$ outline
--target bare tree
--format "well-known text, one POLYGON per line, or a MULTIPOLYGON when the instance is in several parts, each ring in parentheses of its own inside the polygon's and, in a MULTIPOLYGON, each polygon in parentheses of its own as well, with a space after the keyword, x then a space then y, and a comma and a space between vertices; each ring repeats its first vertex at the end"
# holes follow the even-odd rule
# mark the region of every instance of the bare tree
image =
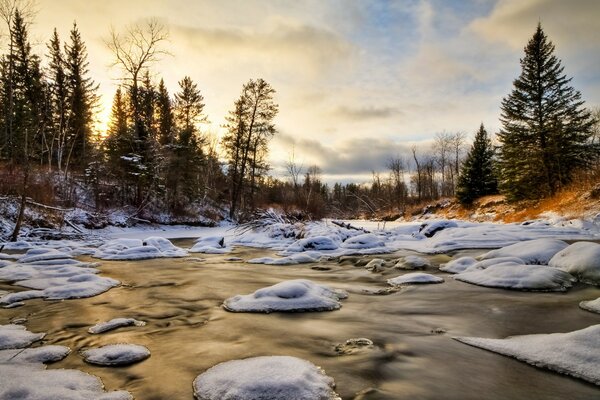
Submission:
POLYGON ((399 156, 388 160, 387 166, 390 171, 391 184, 393 193, 393 200, 395 200, 395 204, 399 211, 403 213, 406 205, 407 192, 405 180, 405 176, 406 163, 403 157, 399 156))

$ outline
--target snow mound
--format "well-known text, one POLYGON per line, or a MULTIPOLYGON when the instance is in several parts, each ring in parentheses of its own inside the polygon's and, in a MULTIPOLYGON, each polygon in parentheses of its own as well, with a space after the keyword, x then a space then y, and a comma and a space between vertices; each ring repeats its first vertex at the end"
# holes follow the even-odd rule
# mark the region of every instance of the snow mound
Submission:
POLYGON ((109 321, 99 323, 89 328, 88 332, 92 334, 97 334, 102 333, 122 327, 133 326, 143 326, 147 324, 143 321, 141 321, 131 318, 116 318, 109 321))
POLYGON ((192 248, 189 249, 189 252, 194 253, 219 254, 224 254, 229 252, 232 250, 225 247, 225 238, 222 236, 209 236, 207 237, 203 237, 196 239, 195 244, 192 248))
POLYGON ((583 309, 591 312, 600 313, 600 298, 597 299, 588 301, 583 301, 579 303, 579 306, 583 309))
POLYGON ((99 247, 93 255, 93 257, 108 260, 139 260, 159 258, 186 257, 187 251, 175 246, 167 239, 159 237, 150 237, 143 240, 137 239, 115 239, 108 242, 99 247))
POLYGON ((512 262, 503 262, 498 264, 492 265, 484 269, 470 269, 453 277, 456 279, 465 282, 488 287, 520 290, 539 291, 565 291, 572 286, 574 279, 571 275, 561 270, 547 266, 531 265, 525 265, 512 262))
POLYGON ((405 284, 421 284, 436 283, 440 283, 444 282, 444 279, 430 274, 424 273, 416 272, 406 274, 387 280, 388 284, 395 286, 399 286, 405 284))
POLYGON ((451 260, 447 263, 440 265, 439 270, 450 273, 460 273, 464 271, 471 266, 478 262, 474 257, 459 257, 461 258, 451 260))
POLYGON ((600 325, 594 325, 584 329, 567 333, 539 334, 515 336, 504 339, 494 339, 471 337, 458 337, 454 339, 466 344, 515 358, 538 367, 544 368, 585 380, 600 386, 600 325))
POLYGON ((118 366, 127 365, 139 362, 150 357, 150 351, 144 346, 132 344, 112 344, 93 349, 83 350, 81 354, 86 362, 93 364, 105 366, 118 366))
POLYGON ((324 236, 316 236, 298 240, 286 248, 286 252, 302 252, 308 250, 335 250, 338 248, 338 244, 332 238, 324 236))
POLYGON ((51 363, 59 361, 63 359, 71 352, 70 348, 64 346, 51 345, 34 348, 22 349, 0 350, 0 363, 14 362, 15 363, 51 363))
POLYGON ((130 400, 134 398, 126 391, 119 391, 105 392, 102 382, 99 378, 77 370, 56 369, 50 370, 45 370, 42 364, 33 363, 29 364, 0 364, 0 399, 41 400, 55 399, 66 400, 130 400))
POLYGON ((45 336, 45 333, 33 333, 27 330, 25 326, 12 324, 0 325, 0 350, 11 349, 19 349, 24 348, 41 339, 45 336))
POLYGON ((370 234, 362 234, 349 238, 342 243, 341 247, 347 249, 367 249, 379 247, 384 247, 385 245, 384 241, 376 235, 368 233, 370 234))
POLYGON ((552 267, 558 268, 571 274, 583 282, 594 285, 600 285, 600 244, 589 242, 577 242, 572 244, 563 250, 555 254, 548 264, 552 267))
POLYGON ((328 311, 338 309, 341 307, 339 300, 348 297, 345 292, 331 289, 326 286, 317 284, 309 280, 300 280, 294 280, 284 281, 269 287, 260 289, 253 293, 248 295, 239 295, 225 300, 223 305, 226 310, 236 312, 261 312, 265 313, 276 312, 297 312, 320 311, 328 311))
POLYGON ((431 264, 428 260, 424 258, 419 256, 410 255, 403 258, 405 259, 399 261, 395 264, 394 268, 410 270, 420 269, 424 269, 431 266, 431 264))
POLYGON ((55 249, 49 248, 32 248, 26 252, 26 253, 16 261, 23 264, 42 261, 57 260, 57 259, 64 260, 73 258, 68 254, 55 249))
POLYGON ((440 221, 429 222, 422 225, 419 230, 420 234, 426 236, 424 237, 430 238, 434 236, 438 232, 448 228, 455 228, 459 226, 455 221, 443 220, 438 220, 440 221))
POLYGON ((334 391, 334 381, 323 372, 320 368, 309 362, 298 358, 286 356, 264 356, 226 362, 216 365, 197 377, 193 383, 195 397, 199 400, 222 400, 226 399, 247 400, 333 400, 340 399, 334 391))
POLYGON ((521 259, 527 264, 532 264, 547 265, 551 258, 557 253, 566 248, 568 244, 562 240, 554 239, 535 239, 517 243, 495 250, 490 251, 484 254, 479 258, 484 259, 488 259, 504 257, 516 257, 521 259))

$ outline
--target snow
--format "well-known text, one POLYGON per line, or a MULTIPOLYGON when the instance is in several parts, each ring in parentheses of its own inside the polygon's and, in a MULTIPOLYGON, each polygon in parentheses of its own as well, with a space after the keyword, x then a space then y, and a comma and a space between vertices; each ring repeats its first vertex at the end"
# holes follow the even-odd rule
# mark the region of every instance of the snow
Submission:
POLYGON ((81 351, 82 356, 86 362, 93 364, 105 366, 118 366, 127 365, 139 362, 149 357, 150 357, 150 351, 144 346, 132 344, 112 344, 97 348, 81 351))
POLYGON ((24 256, 20 257, 17 261, 20 263, 29 263, 41 261, 56 260, 58 259, 63 260, 72 258, 72 256, 52 248, 34 248, 27 251, 24 256))
POLYGON ((349 238, 342 243, 341 247, 347 249, 368 249, 378 247, 384 247, 385 245, 384 241, 376 235, 370 233, 366 234, 362 234, 349 238))
POLYGON ((334 349, 338 355, 349 355, 358 353, 367 350, 374 349, 374 342, 367 338, 354 338, 347 340, 343 343, 336 345, 334 349))
POLYGON ((571 274, 581 281, 593 285, 600 285, 600 244, 589 242, 576 242, 559 252, 550 260, 549 265, 553 267, 561 269, 571 274))
POLYGON ((37 341, 41 340, 45 335, 45 333, 33 333, 27 330, 25 326, 12 324, 0 325, 0 350, 11 349, 18 349, 26 347, 37 341))
POLYGON ((583 309, 591 312, 600 313, 600 297, 596 299, 588 301, 583 301, 579 303, 579 306, 583 309))
POLYGON ((436 283, 440 283, 444 282, 444 279, 427 273, 416 272, 406 274, 387 280, 388 284, 395 286, 399 286, 405 284, 421 284, 436 283))
POLYGON ((293 254, 289 256, 280 258, 264 257, 251 259, 247 261, 247 263, 254 264, 281 265, 294 265, 298 264, 307 263, 317 262, 321 254, 317 252, 307 252, 303 253, 293 254))
POLYGON ((453 273, 459 273, 464 271, 478 261, 475 258, 466 256, 467 257, 462 257, 452 260, 447 263, 440 265, 439 269, 444 272, 453 273))
POLYGON ((341 307, 339 300, 348 297, 345 292, 331 289, 326 286, 317 284, 309 280, 294 280, 284 281, 269 287, 260 289, 253 293, 248 295, 238 295, 234 297, 226 299, 223 305, 226 310, 236 312, 261 312, 265 313, 276 312, 292 312, 325 311, 335 310, 341 307))
POLYGON ((424 269, 431 266, 431 264, 428 260, 424 258, 419 256, 410 255, 403 258, 405 259, 399 261, 395 264, 394 268, 410 270, 420 269, 424 269))
POLYGON ((333 379, 327 376, 320 368, 309 362, 295 357, 285 356, 264 356, 238 360, 228 361, 215 366, 198 376, 193 383, 195 397, 200 400, 223 400, 227 399, 248 400, 258 400, 262 399, 279 400, 309 399, 314 400, 334 400, 339 398, 333 389, 335 385, 333 379))
POLYGON ((0 350, 0 363, 14 362, 27 363, 51 363, 59 361, 65 358, 71 351, 69 347, 54 345, 53 345, 25 349, 20 349, 0 350))
POLYGON ((187 251, 175 246, 167 239, 160 237, 153 236, 143 240, 139 239, 133 239, 121 238, 112 240, 100 246, 92 257, 108 260, 139 260, 159 258, 184 257, 187 255, 187 251))
POLYGON ((572 286, 574 279, 571 275, 561 270, 547 266, 533 265, 526 265, 508 261, 488 266, 486 269, 474 269, 470 268, 465 271, 454 276, 455 279, 465 282, 488 287, 522 290, 539 291, 565 291, 572 286))
POLYGON ((505 339, 494 339, 471 337, 458 337, 454 339, 466 344, 515 358, 538 367, 544 368, 585 380, 600 386, 600 325, 594 325, 584 329, 567 333, 538 334, 509 337, 505 339))
POLYGON ((286 252, 302 252, 308 250, 335 250, 340 246, 332 238, 324 236, 317 236, 298 240, 291 245, 286 248, 286 252))
POLYGON ((568 246, 566 242, 556 239, 547 239, 536 239, 513 244, 484 254, 479 258, 483 259, 487 259, 503 257, 517 257, 524 261, 527 264, 532 264, 547 265, 550 260, 554 255, 568 246))
POLYGON ((432 237, 437 233, 445 229, 450 228, 455 228, 459 226, 455 221, 445 220, 440 220, 438 221, 434 221, 423 224, 419 230, 420 234, 428 238, 432 237))
POLYGON ((383 271, 386 265, 386 261, 382 259, 375 258, 370 261, 365 265, 365 269, 366 269, 372 272, 378 272, 383 271))
POLYGON ((143 326, 147 324, 143 321, 141 321, 131 318, 116 318, 109 321, 99 323, 89 328, 88 332, 92 334, 98 334, 102 333, 122 327, 133 326, 143 326))
POLYGON ((134 398, 127 392, 121 391, 104 392, 102 381, 96 377, 77 370, 57 369, 45 370, 43 365, 38 363, 27 363, 5 364, 0 362, 0 400, 11 400, 17 399, 26 400, 46 400, 50 399, 71 400, 130 400, 134 398))
POLYGON ((231 251, 231 249, 225 246, 225 236, 207 236, 205 237, 201 237, 196 240, 194 246, 188 250, 193 253, 220 254, 224 254, 231 251))

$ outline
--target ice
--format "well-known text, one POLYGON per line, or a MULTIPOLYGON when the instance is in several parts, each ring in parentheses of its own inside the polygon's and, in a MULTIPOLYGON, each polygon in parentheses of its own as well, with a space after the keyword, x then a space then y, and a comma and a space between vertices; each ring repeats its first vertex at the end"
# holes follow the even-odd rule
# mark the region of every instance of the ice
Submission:
POLYGON ((475 258, 466 256, 468 257, 461 257, 457 259, 454 259, 445 264, 441 264, 439 268, 441 271, 451 273, 460 273, 464 271, 478 261, 475 258))
POLYGON ((33 333, 27 330, 25 326, 12 324, 0 325, 0 350, 11 349, 18 349, 26 347, 37 341, 41 340, 45 335, 45 333, 33 333))
POLYGON ((280 311, 285 312, 328 311, 339 309, 341 305, 339 300, 348 297, 345 292, 331 289, 326 286, 317 284, 309 280, 294 280, 284 281, 269 287, 260 289, 253 293, 248 295, 239 295, 225 300, 223 305, 226 310, 236 312, 260 312, 267 313, 280 311))
POLYGON ((544 368, 585 380, 600 386, 600 325, 594 325, 584 329, 567 333, 538 334, 509 337, 505 339, 494 339, 471 337, 458 337, 454 339, 469 345, 481 348, 504 355, 512 357, 538 367, 544 368))
POLYGON ((130 400, 134 398, 127 392, 121 391, 104 392, 102 381, 96 377, 77 370, 57 369, 45 370, 43 364, 35 363, 23 363, 8 364, 0 363, 0 400, 48 400, 52 399, 69 400, 130 400))
POLYGON ((522 290, 539 291, 565 291, 572 286, 574 279, 571 275, 561 270, 547 266, 533 265, 526 265, 508 261, 492 265, 484 269, 469 269, 454 276, 455 279, 465 282, 488 287, 522 290))
POLYGON ((395 264, 394 268, 410 270, 420 269, 424 269, 431 266, 431 264, 428 260, 424 258, 419 256, 410 255, 405 257, 401 260, 400 260, 395 264))
POLYGON ((238 360, 228 361, 215 366, 198 376, 193 383, 195 397, 199 400, 223 400, 227 399, 246 400, 299 400, 303 399, 318 400, 333 400, 340 399, 334 391, 334 381, 324 373, 322 369, 307 361, 295 357, 285 356, 264 356, 238 360))
POLYGON ((120 327, 135 326, 143 326, 147 324, 143 321, 141 321, 131 318, 116 318, 109 321, 96 324, 88 329, 88 332, 92 334, 97 334, 105 332, 116 329, 120 327))
POLYGON ((310 263, 317 262, 321 254, 316 252, 306 252, 304 253, 299 253, 293 254, 289 256, 280 258, 266 257, 256 258, 246 261, 251 264, 283 265, 292 265, 306 263, 310 263))
POLYGON ((416 272, 406 274, 387 280, 389 284, 394 286, 398 286, 406 284, 419 284, 440 283, 444 282, 444 279, 427 273, 416 272))
POLYGON ((588 301, 583 301, 579 303, 579 306, 583 309, 591 312, 600 313, 600 297, 596 299, 588 301))
POLYGON ((384 241, 379 237, 374 234, 362 234, 349 238, 342 243, 341 247, 347 249, 367 249, 380 247, 384 247, 385 245, 384 241))
POLYGON ((17 261, 20 263, 29 263, 41 261, 55 260, 59 259, 61 260, 70 259, 73 257, 68 254, 55 249, 49 248, 34 248, 27 251, 24 256, 20 257, 17 261))
POLYGON ((568 246, 566 242, 556 239, 547 239, 538 239, 521 242, 495 250, 490 251, 484 254, 479 258, 484 259, 489 259, 503 257, 517 257, 527 264, 532 264, 547 265, 550 260, 554 255, 568 246))
POLYGON ((55 345, 54 345, 25 349, 0 350, 0 363, 14 362, 15 363, 51 363, 59 361, 65 358, 71 351, 68 347, 55 345))
POLYGON ((184 250, 175 246, 167 239, 160 237, 149 237, 143 240, 137 239, 129 239, 123 238, 111 240, 99 247, 93 256, 105 260, 140 260, 158 258, 185 257, 188 253, 184 250))
POLYGON ((144 346, 132 344, 112 344, 97 348, 80 351, 85 361, 92 364, 107 366, 118 366, 127 365, 139 362, 149 357, 150 357, 150 351, 144 346))
POLYGON ((353 338, 345 341, 345 343, 341 343, 335 346, 334 351, 339 355, 349 355, 359 353, 364 351, 373 349, 375 347, 373 341, 367 338, 353 338))
POLYGON ((286 252, 300 252, 308 250, 334 250, 338 248, 339 244, 329 237, 323 236, 316 236, 308 238, 301 239, 286 248, 286 252))
POLYGON ((225 254, 231 251, 231 249, 225 246, 225 236, 207 236, 205 237, 201 237, 196 240, 194 246, 188 250, 193 253, 220 254, 225 254))
POLYGON ((366 269, 372 272, 378 272, 383 271, 386 265, 386 261, 385 260, 376 258, 370 261, 365 265, 365 269, 366 269))
POLYGON ((593 285, 600 285, 600 244, 589 242, 576 242, 559 252, 550 260, 549 265, 563 270, 571 274, 581 281, 593 285))
POLYGON ((428 222, 422 225, 419 231, 420 234, 428 238, 433 237, 438 232, 448 228, 455 228, 459 226, 455 221, 443 220, 428 222))

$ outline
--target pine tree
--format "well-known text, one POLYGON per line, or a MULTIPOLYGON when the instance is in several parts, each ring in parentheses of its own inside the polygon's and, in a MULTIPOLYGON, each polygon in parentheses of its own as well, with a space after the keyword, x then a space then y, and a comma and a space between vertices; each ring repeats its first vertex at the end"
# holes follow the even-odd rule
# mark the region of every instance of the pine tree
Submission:
POLYGON ((456 197, 463 204, 471 204, 476 198, 487 195, 497 193, 497 182, 494 169, 494 148, 482 123, 476 135, 473 144, 462 167, 458 180, 456 197))
POLYGON ((173 109, 171 100, 163 79, 161 79, 158 87, 156 101, 156 110, 157 130, 158 140, 161 146, 166 146, 174 143, 175 133, 173 109))
POLYGON ((589 112, 584 108, 580 93, 570 86, 571 78, 566 78, 560 61, 554 54, 555 48, 538 23, 537 30, 525 48, 525 56, 521 61, 522 73, 514 82, 514 89, 502 102, 502 110, 501 121, 503 126, 498 136, 501 145, 499 157, 500 175, 500 186, 510 199, 514 200, 552 195, 562 186, 570 181, 575 170, 587 166, 593 156, 593 147, 589 145, 593 120, 589 112))
POLYGON ((70 114, 69 97, 66 73, 65 70, 66 64, 62 50, 61 41, 55 28, 53 35, 48 45, 49 53, 49 84, 52 110, 51 111, 51 123, 49 128, 51 131, 51 139, 48 163, 51 168, 52 163, 55 159, 58 169, 62 170, 64 156, 65 156, 67 133, 67 125, 70 114))

